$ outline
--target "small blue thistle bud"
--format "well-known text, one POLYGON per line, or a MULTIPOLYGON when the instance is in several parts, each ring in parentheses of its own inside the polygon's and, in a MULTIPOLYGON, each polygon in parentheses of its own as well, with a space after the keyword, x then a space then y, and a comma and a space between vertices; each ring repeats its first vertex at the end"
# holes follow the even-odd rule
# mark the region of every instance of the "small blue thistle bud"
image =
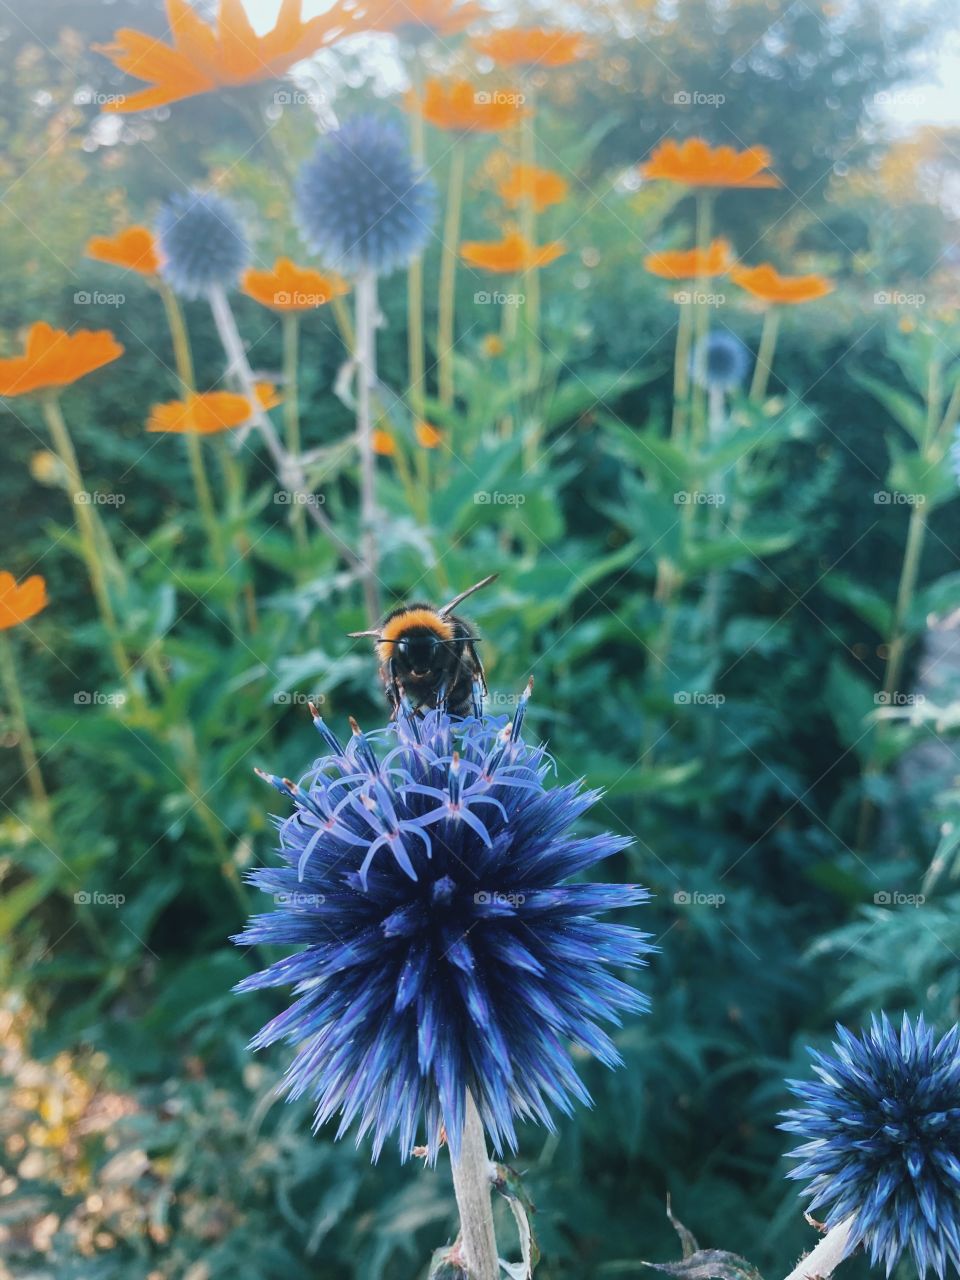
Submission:
POLYGON ((436 214, 435 187, 415 169, 403 130, 396 124, 371 115, 352 118, 320 141, 312 158, 302 166, 295 188, 295 214, 304 242, 331 268, 351 275, 366 270, 385 275, 414 258, 426 245, 436 214))
POLYGON ((818 1081, 788 1081, 789 1088, 803 1103, 802 1109, 787 1111, 781 1128, 807 1140, 788 1155, 802 1162, 787 1176, 810 1181, 805 1191, 811 1212, 827 1206, 826 1223, 830 1228, 854 1214, 849 1247, 863 1243, 874 1265, 882 1259, 888 1276, 903 1253, 909 1250, 922 1277, 931 1265, 941 1278, 948 1260, 960 1271, 960 1027, 955 1026, 938 1041, 921 1016, 914 1026, 904 1013, 899 1036, 884 1013, 859 1038, 839 1025, 833 1056, 811 1051, 818 1081))
POLYGON ((528 746, 503 718, 455 720, 439 709, 365 735, 357 725, 344 746, 311 708, 327 752, 300 782, 261 774, 295 803, 293 814, 279 821, 281 866, 252 872, 251 882, 274 897, 275 910, 252 918, 236 943, 291 947, 294 953, 238 984, 241 991, 292 985, 298 998, 253 1038, 257 1049, 283 1039, 297 1048, 285 1079, 289 1095, 314 1098, 316 1126, 340 1114, 339 1137, 358 1120, 358 1137, 372 1130, 374 1158, 395 1130, 405 1159, 425 1127, 428 1152, 435 1159, 444 1125, 455 1159, 459 1153, 468 1090, 496 1149, 516 1148, 515 1117, 533 1118, 553 1128, 550 1106, 569 1114, 573 1101, 590 1102, 568 1050, 571 1042, 613 1068, 622 1060, 601 1023, 646 1010, 648 998, 611 971, 646 964, 649 937, 630 926, 600 922, 600 913, 646 902, 648 891, 633 885, 567 881, 628 846, 629 840, 608 833, 574 838, 568 830, 597 800, 598 792, 546 784, 551 763, 543 747, 528 746))
POLYGON ((695 345, 690 361, 690 374, 698 384, 709 390, 732 391, 743 384, 749 372, 752 358, 748 348, 732 334, 724 330, 716 330, 710 332, 695 345))
POLYGON ((212 193, 193 190, 170 197, 161 209, 155 226, 163 260, 162 273, 176 292, 187 298, 198 298, 217 286, 228 290, 235 286, 249 258, 249 247, 244 229, 232 203, 212 193))

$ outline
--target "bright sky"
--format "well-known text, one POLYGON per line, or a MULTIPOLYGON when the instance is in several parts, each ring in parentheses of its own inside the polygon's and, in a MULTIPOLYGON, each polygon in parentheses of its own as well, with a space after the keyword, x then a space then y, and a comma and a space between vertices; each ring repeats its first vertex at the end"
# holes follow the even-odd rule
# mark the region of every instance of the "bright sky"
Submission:
MULTIPOLYGON (((888 101, 878 104, 880 112, 897 128, 906 128, 925 123, 960 126, 960 23, 931 52, 929 65, 925 74, 912 87, 892 91, 888 101)), ((243 0, 257 31, 265 31, 273 25, 281 0, 243 0)), ((329 0, 304 0, 303 8, 304 16, 309 17, 329 7, 329 0)), ((913 0, 894 0, 901 5, 910 5, 913 0)))

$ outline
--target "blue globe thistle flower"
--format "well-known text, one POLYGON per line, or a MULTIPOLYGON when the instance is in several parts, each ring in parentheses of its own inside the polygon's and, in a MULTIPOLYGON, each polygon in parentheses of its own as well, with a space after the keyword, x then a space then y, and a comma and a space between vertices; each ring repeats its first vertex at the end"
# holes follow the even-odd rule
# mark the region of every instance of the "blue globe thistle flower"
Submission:
POLYGON ((695 344, 690 360, 690 373, 696 382, 707 389, 722 391, 731 391, 742 385, 750 370, 752 357, 750 351, 737 337, 725 330, 712 331, 695 344))
POLYGON ((958 485, 960 485, 960 424, 955 429, 953 442, 950 451, 951 462, 958 485))
POLYGON ((831 1227, 854 1214, 849 1247, 864 1243, 873 1263, 883 1259, 888 1276, 903 1252, 910 1248, 921 1276, 931 1264, 941 1277, 948 1259, 960 1271, 960 1029, 956 1025, 938 1041, 921 1016, 915 1026, 904 1014, 899 1036, 884 1013, 860 1038, 838 1025, 834 1056, 812 1052, 818 1082, 788 1082, 792 1092, 804 1103, 804 1108, 783 1113, 788 1120, 780 1127, 807 1139, 789 1155, 803 1162, 787 1176, 811 1181, 803 1194, 811 1198, 810 1211, 829 1205, 826 1222, 831 1227))
POLYGON ((626 847, 629 840, 610 834, 573 837, 568 828, 596 802, 599 792, 546 784, 551 762, 543 749, 520 740, 524 698, 512 727, 503 718, 454 720, 442 708, 419 718, 406 714, 387 728, 365 736, 356 725, 345 748, 316 714, 314 722, 329 749, 300 783, 262 774, 296 803, 294 814, 278 822, 283 867, 256 870, 250 881, 275 898, 276 910, 252 918, 236 943, 296 947, 298 951, 239 983, 239 991, 293 984, 298 998, 251 1041, 256 1049, 284 1039, 298 1047, 284 1083, 289 1096, 310 1095, 316 1103, 315 1129, 339 1112, 339 1137, 359 1119, 358 1139, 372 1129, 374 1159, 395 1130, 403 1158, 409 1156, 424 1123, 430 1159, 435 1159, 444 1127, 455 1158, 459 1154, 466 1094, 470 1090, 495 1148, 516 1147, 515 1117, 533 1118, 554 1129, 549 1107, 570 1113, 573 1101, 591 1102, 566 1046, 570 1041, 613 1068, 622 1060, 600 1021, 619 1025, 621 1012, 645 1012, 649 1000, 610 970, 644 964, 652 946, 637 928, 597 921, 600 913, 645 902, 649 892, 634 885, 565 882, 626 847))
POLYGON ((157 237, 163 258, 162 273, 176 292, 188 298, 198 298, 218 286, 228 290, 236 284, 249 258, 249 248, 245 232, 232 203, 212 193, 192 190, 171 196, 161 209, 156 222, 157 237))
POLYGON ((374 116, 359 116, 345 122, 338 130, 321 139, 312 158, 302 167, 295 188, 295 213, 305 243, 331 267, 349 274, 367 269, 385 275, 414 258, 426 244, 436 213, 435 187, 414 167, 404 131, 396 124, 374 116))

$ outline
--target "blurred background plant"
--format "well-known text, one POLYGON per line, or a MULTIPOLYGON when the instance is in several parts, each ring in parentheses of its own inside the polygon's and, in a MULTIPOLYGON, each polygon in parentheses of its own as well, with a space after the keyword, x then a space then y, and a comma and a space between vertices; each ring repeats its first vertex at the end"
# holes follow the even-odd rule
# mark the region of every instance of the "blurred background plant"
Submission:
POLYGON ((345 633, 367 626, 374 602, 361 551, 375 538, 381 599, 441 598, 496 570, 500 581, 474 600, 495 711, 508 711, 531 670, 538 677, 529 730, 549 740, 563 772, 607 788, 597 821, 635 837, 618 870, 658 895, 642 921, 664 948, 647 982, 654 1010, 616 1035, 626 1070, 582 1066, 597 1106, 561 1121, 556 1137, 528 1127, 516 1163, 534 1200, 547 1280, 642 1274, 639 1260, 673 1253, 664 1195, 704 1244, 739 1251, 772 1276, 810 1245, 774 1126, 804 1043, 885 1004, 953 1023, 959 1015, 960 797, 956 778, 958 506, 948 453, 957 421, 956 129, 896 127, 896 107, 949 14, 873 4, 571 4, 558 9, 357 3, 298 62, 296 41, 260 76, 137 112, 115 111, 144 86, 95 50, 125 26, 168 40, 167 16, 154 0, 38 0, 3 20, 0 356, 16 359, 35 320, 65 331, 109 329, 125 351, 53 397, 21 394, 9 365, 1 403, 8 451, 0 492, 8 516, 0 603, 5 679, 0 867, 4 1053, 1 1276, 413 1280, 456 1224, 448 1178, 309 1133, 309 1109, 279 1105, 280 1052, 250 1061, 245 1041, 279 1007, 268 994, 238 1003, 229 988, 257 965, 227 943, 256 903, 242 873, 271 854, 270 797, 251 776, 255 762, 299 774, 317 752, 306 701, 321 701, 328 722, 383 720, 371 653, 345 633), (294 176, 338 121, 372 113, 409 146, 440 195, 423 256, 387 275, 358 317, 352 269, 304 248, 292 202, 294 176), (188 298, 144 251, 160 210, 193 189, 227 204, 249 246, 220 281, 188 298))

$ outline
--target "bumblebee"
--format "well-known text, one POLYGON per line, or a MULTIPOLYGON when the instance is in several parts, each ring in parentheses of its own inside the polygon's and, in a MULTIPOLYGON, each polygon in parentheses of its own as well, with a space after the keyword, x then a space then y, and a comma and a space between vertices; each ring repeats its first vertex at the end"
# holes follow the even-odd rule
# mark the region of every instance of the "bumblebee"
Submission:
POLYGON ((479 638, 469 624, 452 612, 464 599, 493 582, 498 575, 494 573, 470 587, 439 609, 424 603, 413 603, 400 606, 387 615, 379 629, 350 633, 353 638, 373 637, 387 700, 394 718, 405 697, 417 712, 444 703, 450 714, 456 716, 481 715, 487 689, 482 665, 476 649, 479 638))

